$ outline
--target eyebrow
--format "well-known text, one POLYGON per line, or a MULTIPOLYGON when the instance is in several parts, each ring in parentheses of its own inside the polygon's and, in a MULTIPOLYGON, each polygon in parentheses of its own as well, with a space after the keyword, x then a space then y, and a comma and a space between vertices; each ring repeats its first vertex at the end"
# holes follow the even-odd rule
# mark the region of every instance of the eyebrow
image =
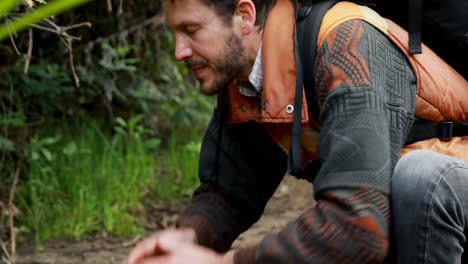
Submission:
POLYGON ((181 28, 185 28, 193 26, 198 26, 201 24, 199 23, 192 22, 184 21, 180 23, 174 28, 178 29, 181 28))
POLYGON ((182 21, 176 25, 172 25, 168 23, 167 24, 168 27, 173 30, 179 30, 184 29, 188 27, 195 26, 200 26, 200 23, 186 21, 182 21))

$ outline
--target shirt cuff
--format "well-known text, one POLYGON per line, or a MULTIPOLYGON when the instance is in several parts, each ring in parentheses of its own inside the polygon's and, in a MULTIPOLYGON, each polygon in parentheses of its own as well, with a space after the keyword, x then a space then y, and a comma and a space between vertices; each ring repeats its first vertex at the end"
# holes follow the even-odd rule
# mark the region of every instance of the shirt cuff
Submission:
POLYGON ((196 216, 190 216, 192 217, 188 217, 180 219, 179 218, 179 222, 177 226, 180 228, 186 227, 190 227, 194 229, 197 237, 198 244, 203 246, 210 247, 212 246, 215 240, 214 236, 213 235, 213 230, 208 226, 210 226, 204 218, 196 216))
POLYGON ((255 259, 257 248, 257 246, 252 246, 250 247, 242 248, 236 251, 234 255, 234 264, 251 264, 255 263, 255 259))

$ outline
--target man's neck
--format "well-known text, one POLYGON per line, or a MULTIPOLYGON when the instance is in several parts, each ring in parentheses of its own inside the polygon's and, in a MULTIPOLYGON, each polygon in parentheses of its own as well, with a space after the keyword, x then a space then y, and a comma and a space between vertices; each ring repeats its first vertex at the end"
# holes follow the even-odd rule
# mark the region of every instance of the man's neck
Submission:
POLYGON ((239 81, 245 82, 249 81, 249 77, 258 54, 262 41, 261 36, 262 38, 262 33, 258 33, 258 35, 254 36, 251 37, 251 39, 247 39, 246 42, 245 48, 246 52, 246 62, 247 60, 246 66, 241 71, 239 75, 236 79, 239 81))

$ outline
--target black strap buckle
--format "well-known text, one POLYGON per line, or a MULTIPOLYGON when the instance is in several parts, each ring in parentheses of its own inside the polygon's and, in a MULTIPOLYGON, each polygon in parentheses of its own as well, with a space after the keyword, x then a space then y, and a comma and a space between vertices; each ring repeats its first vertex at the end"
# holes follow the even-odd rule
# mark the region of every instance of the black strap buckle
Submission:
POLYGON ((301 21, 308 17, 309 14, 312 8, 312 6, 304 6, 298 9, 298 14, 297 21, 301 21))
POLYGON ((440 122, 438 128, 438 135, 439 139, 446 141, 452 139, 453 135, 454 126, 454 122, 440 122))

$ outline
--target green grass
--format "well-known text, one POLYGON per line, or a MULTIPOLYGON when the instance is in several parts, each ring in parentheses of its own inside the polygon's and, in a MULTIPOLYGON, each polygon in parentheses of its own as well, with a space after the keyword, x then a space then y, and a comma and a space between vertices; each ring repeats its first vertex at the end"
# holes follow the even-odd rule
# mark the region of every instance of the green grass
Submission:
POLYGON ((140 123, 140 116, 127 121, 118 118, 117 125, 112 129, 103 129, 100 123, 86 117, 70 124, 63 122, 50 126, 48 130, 34 137, 26 151, 28 163, 27 179, 19 185, 17 203, 23 213, 18 222, 24 235, 33 236, 38 246, 44 239, 59 238, 79 238, 96 231, 104 231, 116 235, 124 235, 141 232, 142 215, 137 213, 144 203, 147 194, 151 193, 165 201, 173 201, 181 194, 189 194, 197 184, 198 156, 201 135, 194 130, 184 132, 184 138, 174 133, 165 148, 159 139, 145 139, 145 132, 140 123))
POLYGON ((153 186, 153 191, 162 201, 171 202, 178 199, 182 196, 192 195, 191 194, 194 188, 198 183, 198 161, 201 144, 201 135, 196 130, 186 131, 183 130, 172 134, 169 140, 168 145, 161 158, 157 160, 157 167, 161 169, 158 183, 153 186))

